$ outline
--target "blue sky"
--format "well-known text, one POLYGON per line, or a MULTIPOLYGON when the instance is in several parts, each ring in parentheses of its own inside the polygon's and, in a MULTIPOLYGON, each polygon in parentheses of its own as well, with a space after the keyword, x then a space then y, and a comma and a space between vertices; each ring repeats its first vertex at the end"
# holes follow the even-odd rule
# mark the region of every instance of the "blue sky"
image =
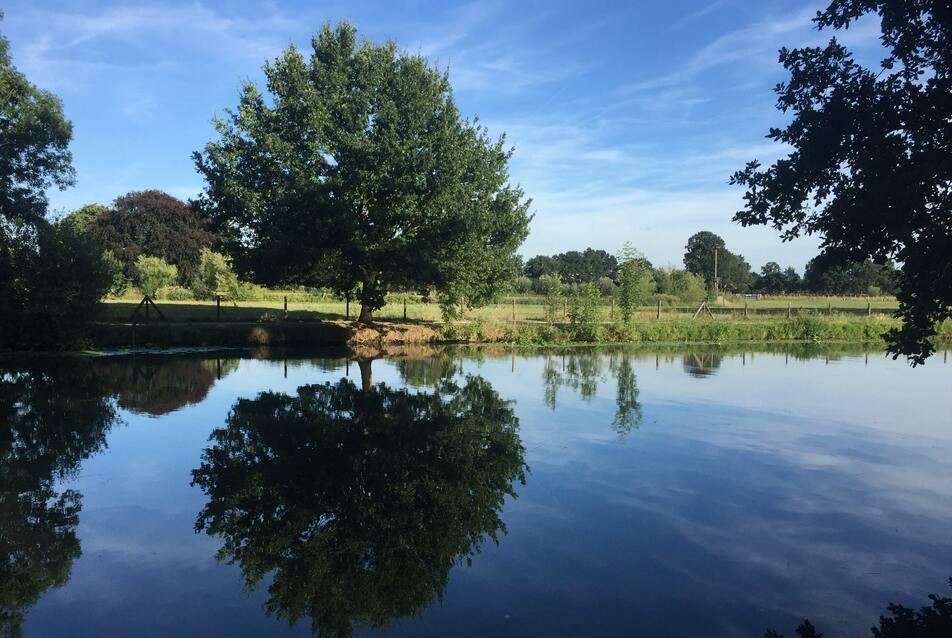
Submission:
MULTIPOLYGON (((564 2, 559 0, 455 4, 430 0, 379 2, 114 2, 15 0, 3 3, 5 18, 0 29, 10 39, 14 62, 35 83, 60 95, 74 127, 73 153, 78 185, 66 191, 49 193, 53 210, 65 212, 88 202, 107 203, 127 191, 157 187, 185 199, 203 188, 189 156, 212 137, 211 118, 235 103, 243 80, 260 81, 262 63, 292 43, 304 48, 324 20, 350 19, 371 40, 395 39, 402 48, 420 52, 449 69, 458 104, 465 115, 478 115, 494 134, 505 132, 516 149, 510 172, 533 200, 534 222, 521 252, 526 256, 594 246, 615 253, 628 240, 657 265, 680 264, 687 237, 701 229, 715 231, 757 268, 770 259, 801 268, 817 251, 815 238, 784 244, 770 228, 745 229, 730 222, 743 193, 727 184, 729 174, 750 159, 772 160, 784 150, 763 137, 770 126, 781 123, 771 88, 785 77, 777 61, 778 47, 823 43, 831 34, 814 31, 810 20, 823 1, 694 0, 679 2, 564 2)), ((868 20, 837 36, 861 56, 876 60, 878 25, 868 20)))

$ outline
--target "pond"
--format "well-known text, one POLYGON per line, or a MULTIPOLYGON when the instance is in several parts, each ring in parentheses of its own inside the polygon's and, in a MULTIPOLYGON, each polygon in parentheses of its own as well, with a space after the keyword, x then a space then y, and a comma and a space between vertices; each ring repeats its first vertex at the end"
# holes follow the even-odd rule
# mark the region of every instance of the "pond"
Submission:
POLYGON ((672 350, 464 348, 410 352, 390 358, 353 360, 331 353, 195 353, 0 360, 0 608, 0 636, 255 636, 303 635, 481 636, 762 636, 769 627, 791 636, 798 621, 807 616, 828 636, 864 636, 890 600, 920 607, 930 592, 945 593, 952 566, 952 368, 943 352, 916 370, 876 352, 672 350))

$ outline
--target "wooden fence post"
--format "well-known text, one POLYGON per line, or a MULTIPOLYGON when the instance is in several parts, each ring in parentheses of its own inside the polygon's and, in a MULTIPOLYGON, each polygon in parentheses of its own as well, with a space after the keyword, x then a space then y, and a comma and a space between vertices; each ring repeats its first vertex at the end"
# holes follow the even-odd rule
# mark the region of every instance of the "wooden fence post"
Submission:
POLYGON ((407 318, 407 303, 406 298, 404 295, 403 302, 403 320, 405 321, 407 318))
POLYGON ((787 318, 790 318, 791 316, 791 304, 788 300, 787 311, 787 318))
POLYGON ((287 320, 288 316, 288 298, 285 294, 284 299, 284 304, 283 309, 284 319, 287 320))
POLYGON ((745 318, 749 316, 748 313, 748 303, 745 299, 744 314, 745 318))
POLYGON ((220 322, 221 318, 221 295, 216 293, 216 322, 220 322))
POLYGON ((871 317, 871 303, 869 300, 867 303, 867 316, 870 317, 871 317))
POLYGON ((660 298, 657 302, 657 308, 656 319, 660 319, 661 317, 661 301, 660 298))
POLYGON ((828 316, 831 316, 832 314, 832 303, 830 302, 828 302, 828 316))

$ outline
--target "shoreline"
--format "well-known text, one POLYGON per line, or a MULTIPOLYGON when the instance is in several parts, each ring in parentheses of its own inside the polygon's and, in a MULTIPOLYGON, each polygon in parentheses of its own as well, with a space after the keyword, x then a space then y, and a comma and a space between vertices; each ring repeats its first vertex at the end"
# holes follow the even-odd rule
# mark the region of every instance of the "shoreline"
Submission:
MULTIPOLYGON (((88 346, 93 349, 233 348, 278 347, 344 347, 352 349, 386 349, 393 346, 483 344, 540 346, 595 345, 690 345, 844 343, 884 345, 882 333, 899 325, 897 320, 883 317, 802 317, 798 318, 704 319, 666 319, 638 321, 623 329, 614 324, 602 324, 600 337, 595 340, 575 339, 569 324, 461 322, 450 324, 392 321, 381 321, 369 326, 344 321, 202 322, 154 322, 146 324, 98 323, 91 325, 88 346)), ((937 345, 952 341, 952 321, 939 326, 937 345)))

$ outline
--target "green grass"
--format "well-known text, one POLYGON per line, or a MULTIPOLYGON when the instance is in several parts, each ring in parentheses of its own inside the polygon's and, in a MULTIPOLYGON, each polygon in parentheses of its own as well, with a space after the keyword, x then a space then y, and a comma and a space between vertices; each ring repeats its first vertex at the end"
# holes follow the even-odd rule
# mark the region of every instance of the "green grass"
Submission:
MULTIPOLYGON (((325 296, 297 291, 260 290, 257 299, 237 303, 221 302, 222 321, 271 321, 283 319, 283 299, 288 296, 288 320, 295 321, 340 320, 345 319, 346 303, 325 296)), ((785 315, 789 303, 791 316, 824 315, 832 308, 832 315, 849 314, 862 315, 867 306, 866 298, 834 297, 778 297, 746 301, 749 314, 756 317, 757 312, 785 315)), ((540 296, 517 296, 514 310, 511 297, 481 308, 466 310, 464 319, 491 322, 512 321, 514 313, 517 321, 543 321, 544 311, 540 296)), ((407 298, 406 319, 413 321, 437 322, 442 320, 439 306, 434 303, 423 303, 416 295, 391 295, 388 304, 374 315, 380 319, 402 320, 404 316, 403 298, 407 298)), ((188 322, 216 321, 216 306, 214 301, 180 301, 158 300, 157 305, 170 320, 188 322)), ((127 322, 140 299, 131 293, 122 298, 107 300, 101 317, 103 321, 127 322)), ((745 300, 732 297, 712 306, 719 317, 742 318, 745 300)), ((682 304, 674 307, 662 305, 662 318, 690 318, 698 304, 682 304)), ((898 307, 894 298, 876 298, 869 301, 876 314, 883 314, 898 307)), ((603 298, 599 311, 601 322, 611 322, 619 316, 617 308, 612 311, 611 299, 603 298)), ((656 304, 640 308, 636 315, 639 320, 655 319, 657 311, 656 304)), ((350 303, 350 317, 355 318, 360 309, 358 303, 350 303)))

